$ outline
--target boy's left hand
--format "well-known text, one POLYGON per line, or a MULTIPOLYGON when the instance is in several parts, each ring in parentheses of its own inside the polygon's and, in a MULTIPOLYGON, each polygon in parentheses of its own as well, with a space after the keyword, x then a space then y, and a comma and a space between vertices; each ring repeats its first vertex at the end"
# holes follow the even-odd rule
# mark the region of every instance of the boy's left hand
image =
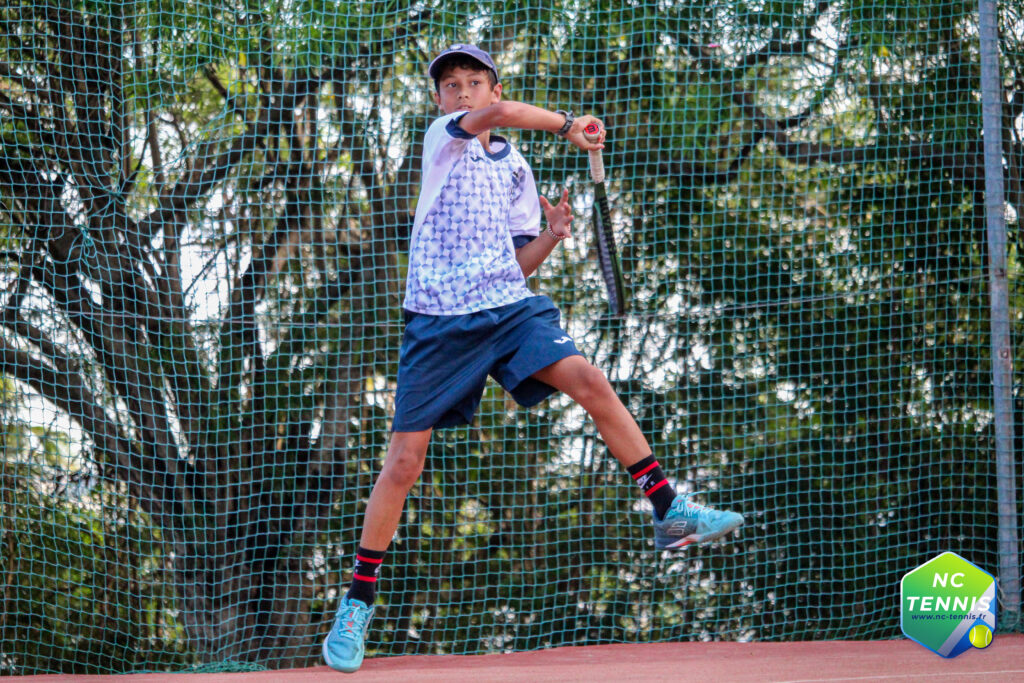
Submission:
POLYGON ((564 189, 558 204, 553 205, 543 196, 540 197, 540 202, 546 218, 549 229, 557 236, 563 239, 571 236, 571 223, 573 219, 571 205, 568 198, 569 196, 568 189, 564 189))

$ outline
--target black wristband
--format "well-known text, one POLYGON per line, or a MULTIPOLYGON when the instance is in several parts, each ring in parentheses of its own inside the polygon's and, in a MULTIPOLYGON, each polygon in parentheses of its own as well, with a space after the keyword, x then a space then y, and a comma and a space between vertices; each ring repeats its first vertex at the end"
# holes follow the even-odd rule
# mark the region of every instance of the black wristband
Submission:
POLYGON ((571 111, 562 110, 558 110, 555 113, 561 114, 565 117, 565 121, 562 127, 556 133, 561 137, 565 137, 570 130, 574 121, 574 116, 571 111))

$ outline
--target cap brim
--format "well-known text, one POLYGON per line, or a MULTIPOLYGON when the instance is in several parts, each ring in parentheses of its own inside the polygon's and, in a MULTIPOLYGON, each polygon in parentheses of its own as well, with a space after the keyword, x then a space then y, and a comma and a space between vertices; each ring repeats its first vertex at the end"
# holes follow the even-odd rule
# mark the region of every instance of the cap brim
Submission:
POLYGON ((497 70, 468 51, 449 51, 437 56, 428 67, 428 74, 432 79, 437 80, 440 76, 442 70, 446 61, 457 56, 466 57, 479 64, 482 70, 494 72, 496 80, 498 77, 497 70))

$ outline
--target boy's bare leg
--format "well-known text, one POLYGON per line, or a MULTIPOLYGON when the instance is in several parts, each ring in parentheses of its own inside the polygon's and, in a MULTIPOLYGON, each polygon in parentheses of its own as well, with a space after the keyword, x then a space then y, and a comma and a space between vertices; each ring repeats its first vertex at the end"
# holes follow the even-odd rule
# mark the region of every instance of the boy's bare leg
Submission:
POLYGON ((384 550, 388 547, 398 526, 408 493, 419 478, 422 472, 432 430, 428 429, 420 432, 394 432, 389 447, 383 467, 372 490, 365 513, 360 545, 367 549, 384 550))
POLYGON ((639 426, 617 395, 604 373, 578 354, 564 358, 533 374, 534 378, 546 383, 567 394, 588 412, 613 456, 626 468, 650 455, 652 451, 639 426))
POLYGON ((390 442, 384 465, 371 493, 364 519, 360 545, 357 551, 352 584, 342 600, 330 631, 322 646, 323 656, 328 665, 338 671, 353 672, 359 669, 364 658, 366 633, 373 618, 376 576, 387 549, 396 531, 409 490, 421 475, 432 430, 425 430, 420 432, 395 432, 390 442))
POLYGON ((569 395, 590 414, 607 446, 617 460, 628 469, 636 463, 639 472, 630 471, 655 507, 655 549, 679 549, 693 543, 715 541, 743 524, 744 519, 739 513, 717 510, 692 502, 687 497, 677 496, 664 479, 659 486, 645 487, 648 482, 639 476, 652 467, 664 478, 638 425, 616 394, 604 374, 580 356, 569 356, 534 374, 534 377, 569 395), (655 464, 647 465, 647 458, 655 464))

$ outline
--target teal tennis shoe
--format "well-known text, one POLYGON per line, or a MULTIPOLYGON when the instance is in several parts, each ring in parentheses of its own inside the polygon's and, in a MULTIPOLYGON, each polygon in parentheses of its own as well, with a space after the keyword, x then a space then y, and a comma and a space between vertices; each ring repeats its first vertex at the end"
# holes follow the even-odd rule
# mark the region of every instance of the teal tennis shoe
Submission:
POLYGON ((739 527, 745 522, 743 516, 736 512, 717 510, 688 500, 693 494, 677 495, 671 506, 662 519, 654 518, 656 549, 679 549, 693 543, 708 542, 718 539, 739 527))
POLYGON ((323 655, 325 662, 334 670, 349 673, 357 671, 362 663, 365 651, 365 636, 375 610, 359 600, 346 598, 342 600, 331 630, 323 644, 323 655))

